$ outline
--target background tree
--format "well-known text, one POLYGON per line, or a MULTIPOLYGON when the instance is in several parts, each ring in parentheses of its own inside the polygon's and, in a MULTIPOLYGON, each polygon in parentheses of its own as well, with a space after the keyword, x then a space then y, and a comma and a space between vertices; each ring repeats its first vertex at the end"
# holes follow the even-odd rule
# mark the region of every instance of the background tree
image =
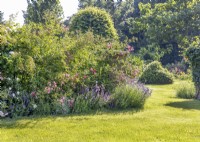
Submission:
POLYGON ((195 38, 199 36, 199 18, 200 14, 199 9, 199 2, 196 0, 180 0, 176 1, 172 0, 173 1, 168 1, 164 3, 154 4, 150 3, 144 4, 140 3, 139 5, 140 13, 140 17, 137 17, 133 20, 129 22, 129 32, 135 35, 139 35, 141 36, 136 36, 138 41, 137 40, 137 45, 144 50, 149 49, 147 52, 151 51, 153 57, 156 51, 159 55, 165 55, 163 59, 162 57, 162 61, 165 65, 167 63, 171 63, 175 61, 179 61, 181 58, 179 57, 181 49, 188 47, 191 42, 194 42, 195 38), (169 53, 171 54, 164 54, 169 53))
POLYGON ((4 22, 3 21, 3 13, 4 12, 0 11, 0 23, 4 22))
POLYGON ((199 12, 199 1, 197 0, 138 0, 128 0, 124 1, 120 0, 115 1, 95 0, 79 0, 79 8, 82 9, 89 6, 93 6, 98 7, 105 10, 110 13, 113 19, 115 27, 116 28, 121 41, 128 40, 130 45, 134 46, 134 51, 144 58, 146 60, 161 60, 163 64, 172 63, 183 60, 180 52, 184 49, 182 48, 188 47, 189 43, 194 42, 199 36, 199 12))
POLYGON ((199 45, 200 45, 199 43, 198 47, 194 47, 194 46, 191 47, 187 50, 186 55, 189 60, 191 64, 192 68, 193 81, 195 85, 196 90, 196 94, 195 98, 200 100, 200 57, 199 59, 200 55, 200 49, 199 45))
POLYGON ((28 5, 27 10, 27 11, 22 12, 24 13, 25 23, 31 23, 29 22, 40 23, 45 23, 45 19, 44 17, 45 13, 49 12, 53 14, 56 19, 60 21, 63 16, 63 10, 59 0, 27 0, 28 5))

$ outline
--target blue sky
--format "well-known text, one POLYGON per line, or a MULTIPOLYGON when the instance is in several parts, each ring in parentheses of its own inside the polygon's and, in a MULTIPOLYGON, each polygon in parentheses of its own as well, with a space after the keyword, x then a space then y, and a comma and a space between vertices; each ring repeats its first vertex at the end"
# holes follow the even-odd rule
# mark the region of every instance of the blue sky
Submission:
MULTIPOLYGON (((8 20, 9 16, 9 15, 18 13, 18 15, 16 19, 16 22, 22 24, 23 24, 24 18, 23 20, 23 15, 22 10, 26 10, 27 6, 27 0, 0 0, 0 11, 3 11, 4 13, 4 20, 8 20)), ((78 4, 78 0, 60 0, 62 6, 64 11, 65 17, 66 20, 66 17, 70 16, 75 13, 77 12, 78 4)))

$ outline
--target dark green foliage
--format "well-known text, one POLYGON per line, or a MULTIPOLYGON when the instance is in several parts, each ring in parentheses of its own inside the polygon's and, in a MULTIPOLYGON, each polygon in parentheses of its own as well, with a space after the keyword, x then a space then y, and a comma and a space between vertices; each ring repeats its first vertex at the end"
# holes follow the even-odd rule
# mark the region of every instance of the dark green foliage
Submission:
POLYGON ((25 24, 26 23, 31 23, 29 22, 40 23, 45 23, 45 14, 50 13, 48 14, 52 16, 56 19, 61 20, 59 19, 63 17, 63 10, 59 0, 27 0, 28 5, 27 10, 28 11, 24 11, 25 24))
POLYGON ((198 47, 199 48, 195 47, 192 47, 188 49, 186 53, 187 58, 188 58, 191 63, 193 75, 193 80, 195 83, 196 84, 200 84, 200 48, 198 47))
POLYGON ((140 81, 147 84, 169 84, 173 83, 173 76, 168 70, 163 68, 160 62, 156 61, 153 62, 147 65, 139 79, 139 81, 140 81))
POLYGON ((3 15, 4 13, 0 11, 0 25, 3 21, 3 15))
POLYGON ((71 31, 75 32, 80 31, 84 33, 90 30, 95 34, 98 35, 108 38, 116 39, 118 38, 117 33, 114 27, 111 16, 105 11, 97 8, 91 7, 81 10, 75 15, 72 18, 70 25, 70 31, 71 31))
POLYGON ((117 0, 117 2, 113 0, 107 0, 109 1, 105 0, 79 0, 79 8, 82 9, 86 8, 87 7, 98 7, 102 9, 104 9, 109 13, 110 13, 112 16, 114 12, 116 7, 117 7, 116 5, 117 3, 121 3, 123 1, 121 0, 117 0))
POLYGON ((151 52, 158 52, 161 58, 164 54, 168 54, 161 60, 165 64, 171 62, 180 61, 181 48, 188 48, 190 43, 194 42, 199 35, 199 21, 199 8, 200 4, 198 0, 178 0, 176 1, 168 1, 161 3, 153 4, 153 2, 144 4, 145 2, 139 4, 140 13, 140 17, 136 18, 129 23, 130 27, 129 30, 133 34, 137 35, 139 32, 143 35, 138 38, 138 42, 139 46, 149 50, 151 52), (159 50, 152 50, 152 48, 157 49, 159 50))
POLYGON ((198 0, 176 0, 178 1, 170 0, 131 0, 123 1, 119 0, 115 1, 93 0, 79 0, 79 6, 81 9, 89 6, 93 6, 98 7, 104 9, 111 14, 114 22, 115 27, 121 40, 129 39, 130 43, 135 49, 135 53, 137 53, 146 60, 159 60, 165 65, 169 63, 173 63, 182 60, 182 54, 181 54, 184 50, 181 48, 187 48, 191 42, 195 42, 196 38, 199 38, 199 9, 200 4, 198 0))
POLYGON ((194 96, 198 99, 200 99, 200 47, 191 47, 187 50, 186 55, 190 62, 191 63, 192 69, 193 80, 195 84, 196 90, 196 96, 194 96))

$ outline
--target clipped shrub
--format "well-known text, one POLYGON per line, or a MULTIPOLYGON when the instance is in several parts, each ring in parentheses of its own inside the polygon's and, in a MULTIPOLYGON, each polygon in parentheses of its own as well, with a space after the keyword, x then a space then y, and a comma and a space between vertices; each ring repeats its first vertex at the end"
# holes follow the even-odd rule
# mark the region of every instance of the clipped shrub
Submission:
POLYGON ((88 30, 92 30, 92 31, 95 35, 99 35, 108 38, 116 39, 118 38, 116 30, 114 27, 114 25, 111 16, 105 11, 98 8, 92 7, 88 7, 88 8, 81 10, 74 16, 73 16, 71 21, 70 24, 70 31, 75 31, 73 32, 80 31, 84 33, 88 31, 88 30))
POLYGON ((176 96, 179 98, 190 99, 194 99, 195 97, 195 88, 193 84, 185 83, 183 83, 176 88, 176 96))
POLYGON ((173 83, 173 76, 168 70, 163 68, 160 62, 156 61, 153 62, 147 65, 139 79, 142 83, 151 84, 169 84, 173 83))
POLYGON ((115 88, 113 95, 111 95, 110 103, 109 105, 114 108, 122 109, 131 108, 142 108, 144 106, 146 98, 149 96, 150 96, 151 92, 149 89, 142 84, 133 84, 135 85, 127 84, 123 84, 125 85, 120 85, 115 88))

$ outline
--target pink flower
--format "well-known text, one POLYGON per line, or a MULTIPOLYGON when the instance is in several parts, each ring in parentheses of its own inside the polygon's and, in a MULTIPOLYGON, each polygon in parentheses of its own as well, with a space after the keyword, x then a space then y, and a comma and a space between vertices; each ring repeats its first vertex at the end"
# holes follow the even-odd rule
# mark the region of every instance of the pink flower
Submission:
POLYGON ((53 87, 56 88, 57 86, 57 84, 54 80, 53 82, 53 87))
POLYGON ((90 71, 94 74, 96 74, 96 70, 92 68, 90 68, 90 71))
POLYGON ((31 92, 31 96, 34 97, 37 95, 36 92, 31 92))
POLYGON ((65 74, 65 77, 68 78, 70 77, 70 74, 65 74))
POLYGON ((134 48, 132 46, 128 45, 127 45, 126 49, 130 52, 134 51, 134 48))
POLYGON ((60 100, 59 100, 61 104, 63 104, 65 100, 65 99, 64 95, 63 98, 62 96, 60 100))
POLYGON ((74 99, 70 99, 72 100, 68 100, 68 104, 70 108, 71 107, 72 108, 74 104, 74 99))
POLYGON ((90 68, 90 71, 93 72, 93 68, 90 68))
POLYGON ((85 75, 82 77, 85 79, 88 77, 85 75))
POLYGON ((133 72, 133 75, 136 76, 139 74, 139 69, 135 69, 133 72))
POLYGON ((112 43, 108 43, 107 46, 107 48, 111 49, 112 47, 112 43))
POLYGON ((75 76, 77 78, 79 75, 77 72, 75 76))
POLYGON ((49 87, 45 87, 45 90, 47 94, 50 94, 51 92, 51 88, 49 87))

